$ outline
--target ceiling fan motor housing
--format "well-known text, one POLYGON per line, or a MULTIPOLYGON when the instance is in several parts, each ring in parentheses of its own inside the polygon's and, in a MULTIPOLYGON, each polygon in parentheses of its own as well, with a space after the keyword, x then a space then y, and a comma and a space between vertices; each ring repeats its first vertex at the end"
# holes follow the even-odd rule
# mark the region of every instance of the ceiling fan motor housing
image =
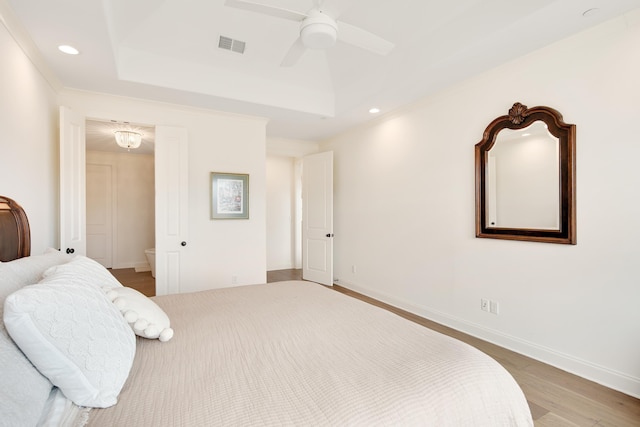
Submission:
POLYGON ((324 49, 332 47, 336 43, 338 30, 336 22, 332 18, 318 10, 311 10, 301 24, 300 37, 305 47, 315 49, 324 49))

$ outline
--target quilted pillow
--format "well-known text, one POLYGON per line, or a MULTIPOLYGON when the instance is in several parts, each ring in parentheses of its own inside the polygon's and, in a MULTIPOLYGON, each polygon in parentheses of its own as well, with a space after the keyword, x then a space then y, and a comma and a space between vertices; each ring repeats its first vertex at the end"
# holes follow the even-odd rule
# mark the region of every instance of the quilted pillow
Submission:
POLYGON ((126 320, 131 326, 135 334, 144 338, 153 339, 158 338, 161 342, 165 342, 169 340, 173 337, 174 332, 170 327, 170 320, 166 313, 154 302, 143 294, 134 289, 126 287, 118 287, 106 290, 107 295, 121 312, 126 320))
POLYGON ((4 323, 12 338, 37 369, 77 405, 102 408, 114 405, 128 375, 135 355, 135 336, 119 312, 99 288, 75 283, 45 283, 24 287, 6 298, 4 309, 4 323))
POLYGON ((123 286, 106 268, 94 260, 82 255, 78 255, 68 263, 54 266, 46 270, 43 275, 48 283, 66 283, 89 284, 101 288, 106 286, 111 287, 123 286))
POLYGON ((45 271, 53 266, 66 263, 73 259, 73 256, 66 254, 54 249, 49 248, 41 255, 34 255, 18 259, 8 262, 2 264, 3 271, 10 271, 15 274, 19 281, 23 286, 38 283, 42 278, 45 271))
POLYGON ((3 311, 5 298, 12 293, 23 287, 21 277, 6 267, 15 261, 0 264, 0 416, 0 425, 13 426, 19 426, 36 425, 52 388, 51 382, 38 371, 16 345, 9 335, 1 319, 3 311))

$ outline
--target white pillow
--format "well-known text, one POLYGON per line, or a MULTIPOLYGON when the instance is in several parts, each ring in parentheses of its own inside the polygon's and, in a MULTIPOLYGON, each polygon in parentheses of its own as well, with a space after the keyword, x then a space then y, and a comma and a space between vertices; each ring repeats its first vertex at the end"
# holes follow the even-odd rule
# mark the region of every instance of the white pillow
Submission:
POLYGON ((165 342, 169 340, 173 337, 174 332, 170 327, 170 320, 166 313, 154 302, 143 294, 134 289, 126 287, 118 287, 111 289, 106 289, 107 295, 121 312, 125 319, 131 326, 136 335, 150 339, 154 339, 158 338, 161 342, 165 342))
POLYGON ((73 283, 66 284, 60 283, 50 284, 45 282, 37 285, 27 286, 8 296, 5 302, 4 322, 8 332, 33 365, 78 406, 107 407, 114 405, 128 375, 135 355, 135 336, 118 311, 101 290, 96 287, 73 283))
POLYGON ((106 286, 111 287, 121 287, 122 285, 106 268, 97 262, 85 256, 79 255, 67 263, 51 267, 44 272, 43 276, 48 283, 66 283, 89 284, 101 288, 106 286))
POLYGON ((23 287, 20 276, 5 267, 13 262, 0 264, 0 416, 0 425, 19 426, 36 425, 53 386, 50 381, 39 372, 16 345, 9 335, 1 319, 4 307, 5 298, 12 293, 23 287))
POLYGON ((45 271, 53 266, 66 263, 73 259, 73 256, 65 254, 55 249, 49 248, 41 255, 35 255, 18 259, 8 262, 2 263, 2 271, 11 271, 18 277, 21 284, 26 285, 34 284, 41 280, 45 271))
MULTIPOLYGON (((4 268, 11 263, 0 263, 0 302, 3 303, 5 298, 10 294, 15 291, 24 286, 19 275, 18 275, 10 269, 4 268)), ((2 311, 2 307, 0 307, 0 312, 2 311)))

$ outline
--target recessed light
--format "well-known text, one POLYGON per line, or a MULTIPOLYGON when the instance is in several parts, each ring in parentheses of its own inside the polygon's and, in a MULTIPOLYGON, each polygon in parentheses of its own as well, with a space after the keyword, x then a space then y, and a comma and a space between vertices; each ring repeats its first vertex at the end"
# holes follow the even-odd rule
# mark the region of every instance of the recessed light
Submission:
POLYGON ((524 137, 532 135, 529 133, 523 133, 521 136, 524 137))
POLYGON ((376 114, 380 112, 380 109, 378 108, 371 108, 369 111, 369 113, 374 114, 376 114))
POLYGON ((62 52, 71 55, 78 55, 79 53, 79 51, 75 48, 71 46, 67 45, 61 45, 57 48, 62 52))

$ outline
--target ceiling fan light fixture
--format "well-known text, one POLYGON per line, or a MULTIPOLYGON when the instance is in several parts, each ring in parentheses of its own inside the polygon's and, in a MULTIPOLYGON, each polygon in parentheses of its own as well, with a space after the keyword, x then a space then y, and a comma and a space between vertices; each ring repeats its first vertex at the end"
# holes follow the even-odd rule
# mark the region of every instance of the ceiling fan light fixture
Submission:
POLYGON ((273 6, 269 6, 254 0, 225 0, 225 5, 231 7, 300 23, 299 36, 288 50, 280 64, 281 67, 290 67, 296 64, 308 48, 315 49, 329 49, 335 45, 339 35, 341 42, 381 55, 387 55, 394 49, 395 45, 379 36, 354 25, 342 21, 338 24, 335 18, 331 16, 331 9, 322 9, 325 0, 313 0, 313 8, 304 13, 273 6))
POLYGON ((142 138, 140 133, 129 131, 115 131, 115 137, 116 141, 119 146, 128 150, 133 149, 140 147, 142 138))
POLYGON ((303 45, 308 48, 315 49, 326 49, 335 45, 337 38, 338 29, 335 21, 328 16, 318 11, 312 11, 308 17, 304 19, 301 26, 300 35, 303 45))

